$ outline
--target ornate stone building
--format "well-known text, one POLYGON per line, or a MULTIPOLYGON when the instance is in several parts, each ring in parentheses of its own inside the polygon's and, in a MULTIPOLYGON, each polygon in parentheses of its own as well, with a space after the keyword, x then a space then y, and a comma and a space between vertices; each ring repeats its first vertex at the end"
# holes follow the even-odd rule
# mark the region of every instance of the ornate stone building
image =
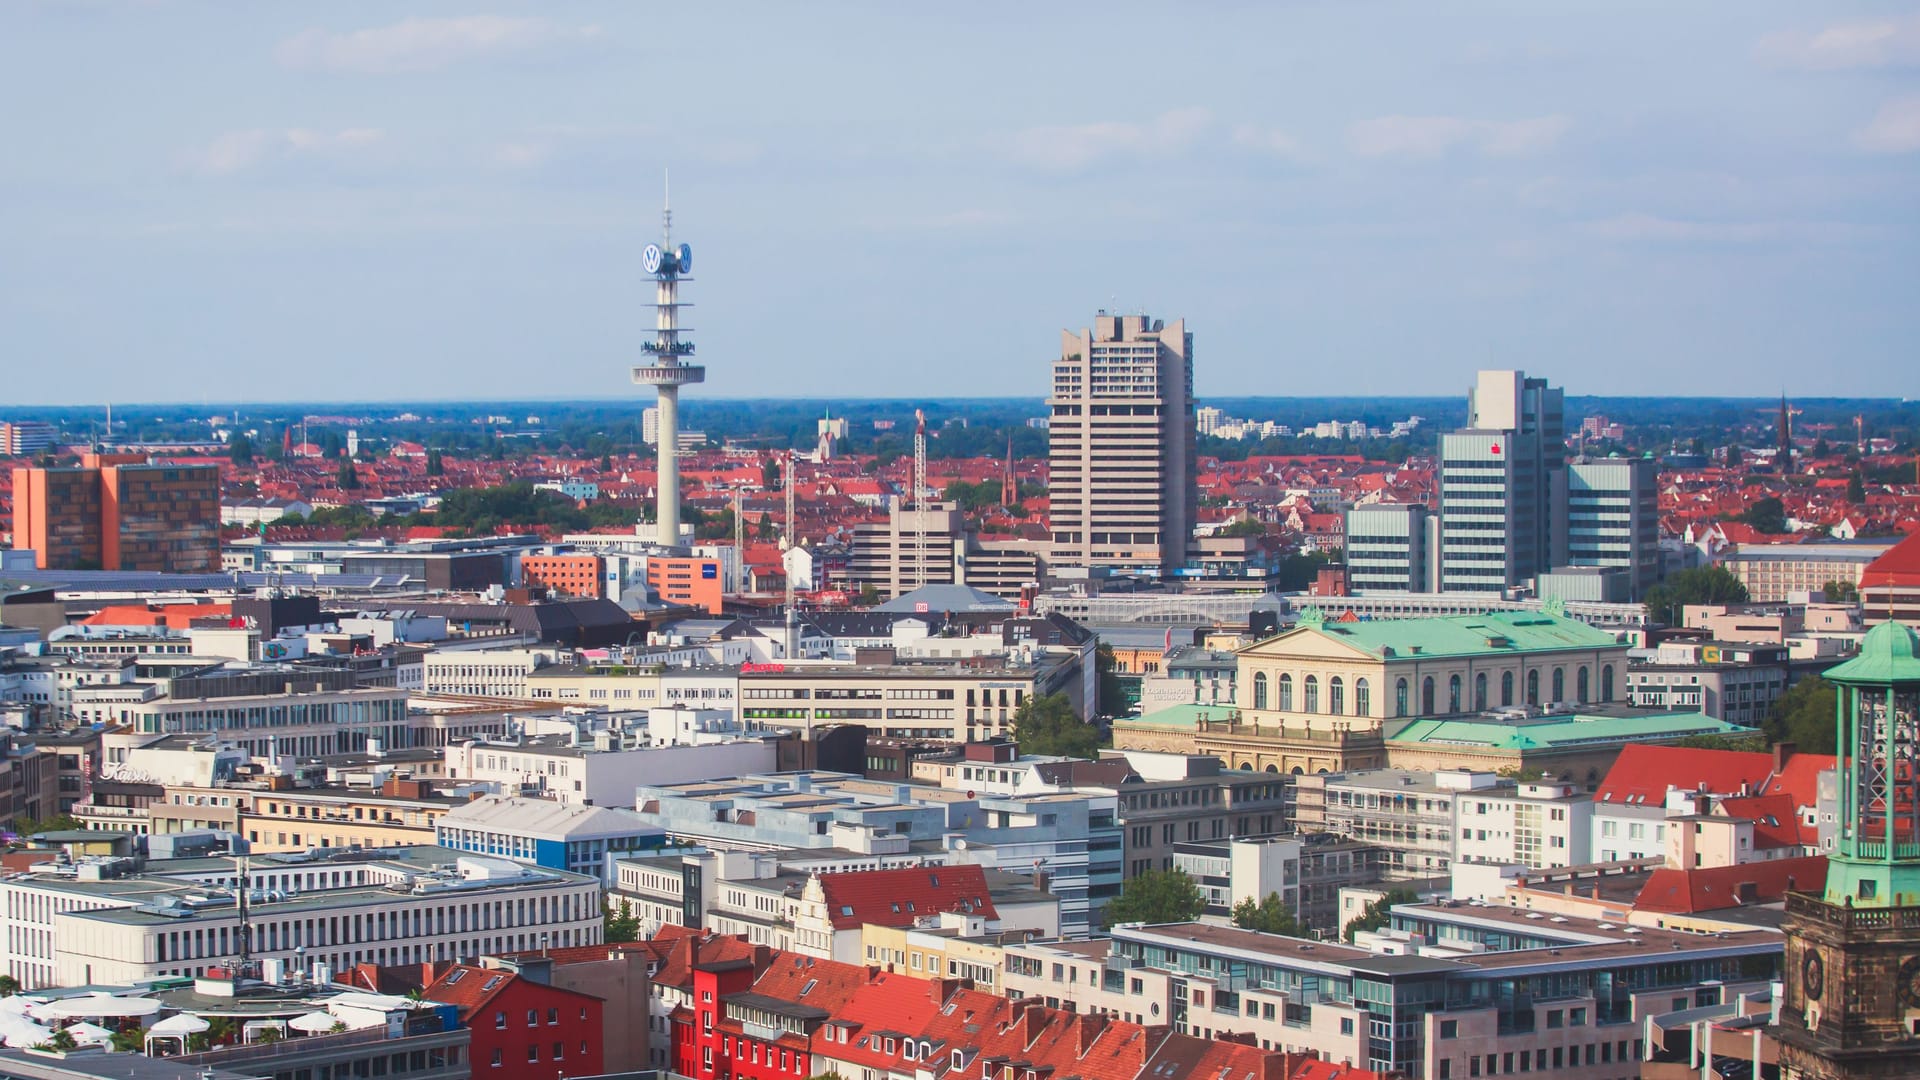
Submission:
POLYGON ((1787 898, 1785 991, 1778 1032, 1784 1080, 1858 1080, 1920 1076, 1920 640, 1908 626, 1889 622, 1868 632, 1859 656, 1830 670, 1825 677, 1838 685, 1838 838, 1822 894, 1790 893, 1787 898))

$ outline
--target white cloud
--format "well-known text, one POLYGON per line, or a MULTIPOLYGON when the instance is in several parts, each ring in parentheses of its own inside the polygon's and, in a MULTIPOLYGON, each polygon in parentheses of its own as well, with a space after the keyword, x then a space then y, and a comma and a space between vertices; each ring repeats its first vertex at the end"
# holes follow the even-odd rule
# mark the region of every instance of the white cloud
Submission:
POLYGON ((1234 129, 1232 137, 1236 145, 1287 160, 1301 162, 1309 161, 1313 155, 1297 140, 1282 130, 1250 124, 1241 124, 1234 129))
POLYGON ((1621 241, 1672 242, 1687 241, 1739 244, 1779 241, 1798 243, 1846 243, 1870 238, 1877 232, 1873 227, 1849 222, 1797 220, 1711 220, 1670 217, 1642 212, 1631 212, 1608 218, 1581 223, 1580 230, 1603 239, 1621 241))
POLYGON ((1908 97, 1885 102, 1870 122, 1855 134, 1855 144, 1861 148, 1876 153, 1907 153, 1920 151, 1920 97, 1908 97))
POLYGON ((1920 15, 1839 23, 1813 32, 1790 31, 1769 35, 1761 40, 1756 51, 1762 60, 1780 67, 1812 71, 1867 69, 1920 64, 1920 15))
POLYGON ((1551 148, 1570 127, 1570 119, 1559 114, 1511 121, 1489 121, 1447 116, 1416 116, 1392 115, 1360 121, 1348 127, 1347 144, 1352 153, 1365 157, 1437 158, 1464 146, 1473 148, 1490 157, 1530 156, 1551 148))
POLYGON ((528 53, 539 49, 587 40, 599 35, 596 26, 563 26, 546 19, 476 15, 445 18, 409 18, 388 26, 340 33, 311 28, 281 43, 275 54, 284 67, 306 70, 388 73, 438 70, 463 61, 528 53))
POLYGON ((490 163, 501 168, 518 169, 534 168, 545 163, 552 156, 552 147, 544 142, 523 141, 499 144, 493 147, 487 156, 490 163))
POLYGON ((353 128, 330 132, 298 128, 277 131, 258 129, 231 131, 217 136, 206 145, 183 155, 183 164, 193 171, 210 176, 229 176, 273 163, 300 158, 321 158, 340 159, 366 151, 385 142, 385 133, 376 128, 353 128))
POLYGON ((1491 157, 1524 157, 1546 151, 1558 142, 1570 125, 1570 120, 1561 114, 1503 123, 1482 123, 1479 133, 1479 142, 1482 150, 1491 157))
POLYGON ((1015 134, 1004 149, 1016 161, 1047 170, 1072 171, 1112 157, 1164 157, 1180 153, 1190 147, 1212 123, 1211 113, 1202 107, 1167 111, 1144 123, 1112 121, 1079 125, 1034 127, 1015 134))

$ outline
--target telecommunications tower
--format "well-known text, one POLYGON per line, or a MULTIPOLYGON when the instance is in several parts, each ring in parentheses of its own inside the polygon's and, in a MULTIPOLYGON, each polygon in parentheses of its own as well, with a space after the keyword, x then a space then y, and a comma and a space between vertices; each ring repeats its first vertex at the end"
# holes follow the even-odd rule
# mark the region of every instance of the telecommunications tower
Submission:
POLYGON ((657 541, 662 546, 679 546, 678 398, 680 386, 704 382, 705 367, 682 362, 696 351, 693 342, 681 339, 689 330, 680 324, 680 310, 688 305, 678 301, 678 285, 691 270, 691 249, 685 242, 676 247, 671 244, 670 196, 664 203, 662 241, 647 245, 642 254, 643 270, 655 278, 656 336, 642 345, 651 362, 632 367, 632 379, 635 384, 653 386, 657 391, 657 480, 656 503, 657 541))

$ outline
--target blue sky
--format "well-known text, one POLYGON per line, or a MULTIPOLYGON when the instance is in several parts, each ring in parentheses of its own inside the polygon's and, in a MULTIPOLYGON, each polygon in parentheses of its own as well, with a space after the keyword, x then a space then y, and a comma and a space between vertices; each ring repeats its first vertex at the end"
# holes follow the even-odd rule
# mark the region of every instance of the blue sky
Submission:
POLYGON ((638 252, 658 235, 662 169, 672 167, 676 235, 697 251, 692 317, 712 396, 1042 395, 1059 332, 1110 306, 1190 319, 1201 395, 1456 393, 1479 367, 1523 367, 1580 393, 1920 394, 1920 7, 1893 4, 1661 3, 772 4, 126 3, 14 0, 0 7, 0 403, 640 396, 625 375, 652 318, 638 252))

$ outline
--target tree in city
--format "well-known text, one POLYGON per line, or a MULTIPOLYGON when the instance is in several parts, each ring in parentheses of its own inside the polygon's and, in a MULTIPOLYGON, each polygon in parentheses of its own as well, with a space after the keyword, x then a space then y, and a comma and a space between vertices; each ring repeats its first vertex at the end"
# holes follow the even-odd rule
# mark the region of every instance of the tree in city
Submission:
POLYGON ((70 814, 58 813, 43 818, 27 817, 15 819, 14 831, 25 837, 48 832, 75 831, 85 828, 83 823, 70 814))
POLYGON ((251 440, 246 434, 236 431, 229 436, 228 443, 228 452, 230 460, 237 466, 250 466, 253 462, 253 448, 251 440))
POLYGON ((1788 531, 1788 527, 1784 505, 1780 498, 1769 496, 1757 500, 1746 508, 1736 519, 1749 525, 1760 532, 1768 534, 1781 534, 1788 531))
POLYGON ((1749 598, 1748 590, 1738 578, 1724 567, 1710 566, 1678 571, 1648 590, 1645 602, 1651 618, 1669 625, 1677 625, 1681 622, 1684 607, 1690 604, 1745 603, 1749 598))
POLYGON ((1817 675, 1811 675, 1796 683, 1773 703, 1763 727, 1772 742, 1793 742, 1799 751, 1818 754, 1835 753, 1837 691, 1835 686, 1817 675))
POLYGON ((1838 580, 1825 582, 1822 588, 1823 597, 1827 602, 1834 603, 1856 602, 1859 598, 1858 589, 1856 585, 1850 582, 1838 580))
POLYGON ((1096 671, 1097 711, 1099 716, 1110 717, 1128 714, 1131 710, 1126 690, 1126 681, 1118 671, 1118 662, 1111 644, 1101 643, 1096 650, 1096 671))
POLYGON ((1102 741, 1099 729, 1073 715, 1070 699, 1064 694, 1029 695, 1017 709, 1013 727, 1014 738, 1021 754, 1074 757, 1091 760, 1097 757, 1102 741))
POLYGON ((1119 895, 1107 907, 1106 918, 1109 926, 1127 923, 1166 923, 1189 922, 1198 918, 1205 910, 1205 899, 1198 886, 1186 872, 1177 868, 1170 870, 1148 870, 1126 880, 1119 895))
POLYGON ((9 997, 19 992, 20 986, 16 978, 9 974, 0 974, 0 997, 9 997))
POLYGON ((1343 937, 1351 943, 1359 932, 1380 930, 1389 924, 1393 905, 1416 903, 1419 896, 1409 888, 1396 887, 1389 890, 1378 899, 1368 904, 1361 914, 1350 920, 1343 929, 1343 937))
POLYGON ((1866 499, 1864 481, 1860 472, 1856 471, 1848 477, 1846 492, 1846 499, 1848 503, 1857 506, 1864 505, 1866 499))
POLYGON ((871 608, 881 603, 881 597, 877 588, 871 582, 860 585, 855 602, 858 607, 871 608))
POLYGON ((1246 897, 1232 907, 1231 916, 1233 924, 1239 928, 1296 937, 1304 935, 1304 929, 1298 921, 1294 912, 1288 909, 1277 892, 1270 892, 1264 899, 1256 901, 1252 896, 1246 897))
POLYGON ((342 458, 337 471, 337 485, 342 491, 355 490, 361 486, 354 462, 350 459, 342 458))
POLYGON ((443 476, 445 472, 443 460, 440 450, 435 449, 427 451, 425 466, 425 473, 429 476, 443 476))
POLYGON ((1742 452, 1739 444, 1729 444, 1725 449, 1725 463, 1729 468, 1738 466, 1742 459, 1742 452))
POLYGON ((1824 436, 1817 438, 1813 451, 1813 455, 1816 459, 1827 458, 1830 454, 1830 446, 1826 438, 1824 436))
POLYGON ((1217 530, 1216 535, 1222 537, 1258 537, 1266 535, 1270 530, 1267 524, 1249 514, 1217 530))
POLYGON ((633 911, 630 901, 621 900, 617 907, 611 904, 607 905, 604 915, 604 940, 609 943, 616 943, 638 941, 640 934, 640 919, 633 911))
POLYGON ((110 1039, 112 1051, 122 1053, 137 1053, 143 1050, 148 1031, 144 1026, 130 1029, 114 1031, 110 1039))

